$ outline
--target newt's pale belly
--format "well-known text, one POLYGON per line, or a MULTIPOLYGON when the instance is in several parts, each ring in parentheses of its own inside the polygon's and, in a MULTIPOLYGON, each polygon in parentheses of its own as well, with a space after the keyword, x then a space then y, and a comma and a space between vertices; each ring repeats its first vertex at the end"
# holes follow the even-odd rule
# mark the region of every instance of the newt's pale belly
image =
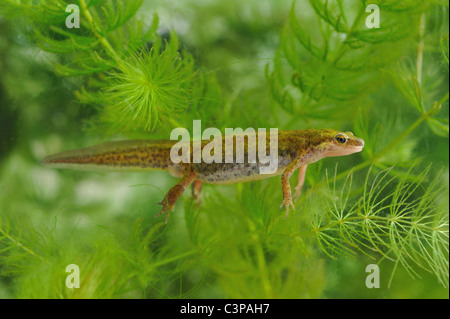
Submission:
POLYGON ((205 183, 214 184, 229 184, 264 179, 273 176, 280 175, 291 161, 290 159, 279 159, 278 168, 276 172, 272 174, 260 174, 260 167, 267 166, 267 164, 253 163, 212 163, 208 164, 202 163, 197 164, 193 163, 191 164, 194 172, 199 180, 205 183))

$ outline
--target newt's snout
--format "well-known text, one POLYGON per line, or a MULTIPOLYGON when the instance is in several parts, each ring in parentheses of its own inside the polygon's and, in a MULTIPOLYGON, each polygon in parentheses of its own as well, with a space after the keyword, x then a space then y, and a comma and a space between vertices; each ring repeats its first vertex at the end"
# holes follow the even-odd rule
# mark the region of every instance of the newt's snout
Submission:
POLYGON ((348 152, 347 150, 347 155, 354 153, 360 152, 363 150, 364 146, 364 140, 359 138, 352 138, 354 139, 350 139, 348 144, 347 146, 348 152))
POLYGON ((361 150, 363 149, 364 145, 364 140, 360 138, 356 138, 354 141, 353 145, 356 147, 361 148, 361 150))

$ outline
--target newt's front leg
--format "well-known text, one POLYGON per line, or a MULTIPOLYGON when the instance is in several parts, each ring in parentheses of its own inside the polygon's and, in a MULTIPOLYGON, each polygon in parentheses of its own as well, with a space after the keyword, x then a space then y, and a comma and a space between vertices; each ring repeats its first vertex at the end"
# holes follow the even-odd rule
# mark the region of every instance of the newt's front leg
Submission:
POLYGON ((286 219, 289 213, 289 209, 291 206, 295 212, 295 207, 292 200, 291 191, 289 180, 290 177, 297 168, 299 168, 299 174, 298 183, 295 189, 296 191, 294 196, 297 200, 301 192, 303 186, 306 169, 307 165, 303 165, 305 164, 304 157, 307 153, 307 150, 304 150, 287 166, 283 173, 281 178, 283 194, 283 200, 280 206, 280 209, 284 204, 286 208, 286 219))
POLYGON ((192 185, 192 195, 197 205, 200 206, 202 202, 201 194, 203 182, 199 180, 195 180, 192 185))
POLYGON ((164 206, 159 213, 154 216, 157 217, 164 213, 166 213, 165 223, 167 224, 169 215, 171 211, 173 211, 175 203, 184 191, 190 184, 196 180, 196 176, 191 167, 192 166, 187 166, 185 170, 184 175, 178 184, 177 184, 171 188, 162 201, 157 204, 164 206))
POLYGON ((283 200, 280 206, 280 208, 284 205, 286 208, 286 213, 285 217, 287 218, 289 211, 290 206, 292 207, 295 212, 295 207, 292 201, 290 184, 289 181, 290 176, 292 175, 295 170, 299 165, 299 159, 294 159, 296 160, 292 161, 284 171, 281 178, 282 187, 283 195, 283 200))
POLYGON ((298 170, 298 180, 297 184, 295 188, 294 198, 294 202, 296 202, 299 198, 301 194, 304 183, 305 176, 306 172, 307 165, 303 165, 305 166, 301 166, 298 170))

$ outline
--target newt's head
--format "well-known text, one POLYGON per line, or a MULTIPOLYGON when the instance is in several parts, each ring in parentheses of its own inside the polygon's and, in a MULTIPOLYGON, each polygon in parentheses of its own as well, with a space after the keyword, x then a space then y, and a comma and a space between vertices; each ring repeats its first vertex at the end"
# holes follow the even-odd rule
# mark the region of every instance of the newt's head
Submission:
POLYGON ((320 130, 320 140, 318 144, 319 149, 321 149, 323 157, 328 157, 343 156, 355 153, 362 151, 364 144, 364 140, 355 136, 354 136, 352 132, 341 132, 336 130, 330 129, 320 130))

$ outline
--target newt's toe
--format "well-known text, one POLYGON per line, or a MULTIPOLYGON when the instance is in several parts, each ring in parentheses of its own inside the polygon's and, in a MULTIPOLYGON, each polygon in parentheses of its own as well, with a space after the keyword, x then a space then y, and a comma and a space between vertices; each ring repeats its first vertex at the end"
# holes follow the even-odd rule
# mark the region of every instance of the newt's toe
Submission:
POLYGON ((161 210, 155 216, 155 218, 158 217, 164 213, 166 213, 165 224, 167 224, 170 212, 174 210, 174 205, 170 205, 167 198, 165 198, 160 202, 158 202, 158 204, 163 206, 161 210))
POLYGON ((299 200, 302 190, 303 187, 297 187, 299 186, 295 187, 295 192, 293 198, 294 198, 294 202, 297 202, 299 200))
POLYGON ((285 219, 288 216, 290 207, 292 207, 293 211, 295 211, 295 207, 293 203, 291 198, 285 198, 287 199, 283 199, 282 204, 281 202, 280 208, 282 208, 284 204, 285 208, 286 206, 286 210, 285 219))

